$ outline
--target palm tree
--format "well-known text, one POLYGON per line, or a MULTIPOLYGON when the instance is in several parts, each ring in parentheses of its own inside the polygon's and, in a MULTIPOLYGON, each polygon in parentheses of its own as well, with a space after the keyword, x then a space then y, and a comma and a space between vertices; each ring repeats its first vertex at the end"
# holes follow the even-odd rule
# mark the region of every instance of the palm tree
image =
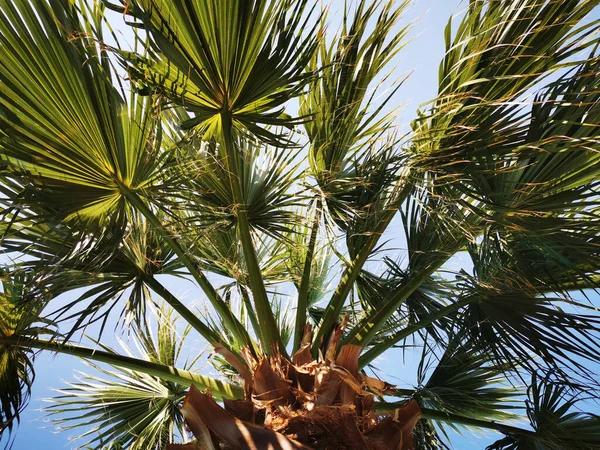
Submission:
POLYGON ((600 71, 597 0, 470 0, 458 24, 448 21, 437 96, 419 109, 409 134, 400 135, 389 106, 399 82, 385 95, 378 89, 389 62, 405 45, 407 30, 396 25, 408 2, 362 0, 346 5, 340 29, 333 32, 327 27, 327 13, 310 0, 123 0, 118 3, 69 0, 0 0, 0 154, 3 267, 0 303, 0 431, 12 433, 30 394, 37 351, 66 353, 87 360, 95 370, 62 390, 49 410, 65 428, 84 427, 89 448, 175 449, 432 449, 447 448, 447 427, 494 429, 504 435, 488 449, 600 449, 600 418, 585 409, 599 399, 600 319, 593 291, 600 286, 600 71), (421 355, 416 386, 394 386, 373 375, 378 356, 395 348, 421 355), (198 335, 215 351, 209 360, 220 375, 212 378, 201 373, 194 361, 182 361, 187 335, 198 335), (136 33, 136 48, 129 52, 115 43, 106 8, 122 14, 136 33), (195 282, 207 302, 199 310, 172 292, 174 276, 195 282), (105 325, 116 323, 129 329, 137 348, 112 349, 103 340, 105 325), (469 255, 473 269, 447 270, 448 261, 457 254, 469 255), (82 337, 92 323, 100 325, 97 337, 82 337), (402 226, 403 238, 389 233, 391 223, 402 226))

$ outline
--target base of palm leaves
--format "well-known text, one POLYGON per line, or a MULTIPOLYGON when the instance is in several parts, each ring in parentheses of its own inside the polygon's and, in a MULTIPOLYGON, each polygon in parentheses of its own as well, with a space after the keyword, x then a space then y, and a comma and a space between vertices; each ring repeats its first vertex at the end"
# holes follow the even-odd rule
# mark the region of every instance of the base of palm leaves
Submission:
POLYGON ((316 360, 310 353, 311 329, 306 327, 302 347, 293 356, 291 361, 278 354, 257 360, 247 351, 245 358, 248 367, 240 370, 244 378, 246 396, 245 400, 224 400, 224 407, 219 406, 209 393, 202 393, 192 385, 181 409, 190 430, 197 440, 187 444, 171 444, 166 450, 217 449, 310 449, 413 450, 413 429, 421 417, 421 409, 414 399, 387 416, 374 412, 375 396, 383 396, 392 386, 379 380, 362 375, 358 370, 358 359, 361 347, 354 345, 343 345, 335 358, 341 331, 340 326, 334 332, 324 353, 316 360))

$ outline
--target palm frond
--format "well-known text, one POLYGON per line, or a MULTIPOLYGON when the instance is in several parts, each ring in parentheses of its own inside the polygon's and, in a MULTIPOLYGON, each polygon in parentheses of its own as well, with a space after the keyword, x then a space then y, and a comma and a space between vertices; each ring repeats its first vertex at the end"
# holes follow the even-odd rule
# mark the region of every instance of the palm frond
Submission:
MULTIPOLYGON (((39 291, 31 274, 18 270, 2 272, 0 276, 0 337, 31 337, 43 334, 55 334, 51 327, 52 323, 38 317, 48 299, 43 298, 43 291, 39 291)), ((8 448, 12 444, 10 435, 19 420, 19 416, 28 403, 35 374, 33 363, 36 352, 32 349, 0 344, 0 432, 4 437, 8 436, 6 443, 8 448)))
MULTIPOLYGON (((578 66, 550 85, 539 94, 533 107, 526 143, 516 149, 517 158, 509 170, 499 172, 496 177, 480 176, 475 190, 487 204, 493 205, 493 212, 485 219, 488 223, 481 248, 487 256, 481 255, 486 261, 492 253, 505 264, 510 260, 511 269, 523 273, 530 284, 540 291, 564 291, 597 287, 598 217, 598 178, 600 167, 598 153, 600 133, 595 116, 600 82, 595 64, 597 58, 592 55, 587 62, 578 66)), ((496 270, 501 264, 491 264, 496 270)))
POLYGON ((217 328, 212 329, 162 286, 155 277, 162 275, 184 276, 181 261, 174 258, 174 253, 168 245, 142 217, 133 217, 124 236, 115 241, 109 233, 98 237, 87 234, 71 224, 58 224, 54 226, 27 210, 20 210, 12 219, 3 236, 3 249, 28 257, 20 263, 22 269, 37 274, 41 285, 54 297, 79 289, 79 293, 63 302, 62 306, 48 309, 48 315, 55 320, 68 323, 70 328, 67 337, 95 322, 100 322, 99 337, 103 332, 106 324, 115 311, 119 323, 127 325, 134 323, 143 326, 147 317, 147 307, 154 302, 151 289, 162 297, 210 343, 219 343, 222 339, 217 328))
POLYGON ((447 201, 461 203, 485 224, 484 237, 491 240, 490 246, 502 247, 521 263, 519 269, 528 272, 527 281, 549 290, 566 290, 570 287, 595 287, 595 269, 587 264, 581 267, 578 252, 589 254, 589 261, 595 261, 597 224, 598 132, 595 106, 598 100, 597 57, 594 50, 582 63, 574 56, 596 45, 595 21, 581 22, 598 2, 561 2, 532 0, 524 8, 511 1, 487 6, 482 2, 473 2, 457 31, 454 41, 450 43, 450 23, 447 30, 447 54, 441 68, 440 94, 432 111, 439 110, 415 123, 417 166, 424 168, 430 163, 441 187, 440 193, 447 201), (567 66, 574 67, 540 90, 539 82, 550 73, 567 66), (538 91, 531 105, 521 97, 531 89, 538 91), (495 23, 494 17, 507 17, 498 25, 486 26, 495 23), (547 262, 545 266, 534 262, 543 255, 547 262))
POLYGON ((273 298, 272 302, 274 311, 274 315, 278 325, 278 329, 280 330, 281 338, 284 345, 288 346, 293 336, 294 330, 294 323, 290 297, 286 299, 284 295, 278 295, 276 291, 273 295, 273 298))
MULTIPOLYGON (((183 221, 182 227, 188 229, 192 224, 199 228, 200 233, 205 229, 234 227, 237 219, 235 210, 240 207, 235 201, 225 154, 222 148, 216 144, 180 134, 177 146, 173 151, 176 155, 176 180, 172 180, 166 185, 167 189, 163 196, 169 196, 172 200, 166 203, 159 197, 157 205, 173 216, 173 225, 176 226, 178 221, 183 221), (174 186, 174 191, 168 188, 174 186)), ((298 218, 293 211, 297 205, 302 205, 304 200, 299 188, 298 151, 285 149, 238 137, 237 142, 240 155, 237 163, 241 186, 242 197, 240 201, 246 205, 248 221, 253 230, 259 231, 276 238, 281 238, 288 229, 287 224, 295 222, 298 218)))
POLYGON ((143 219, 131 222, 124 234, 117 237, 108 232, 95 237, 69 224, 50 224, 44 217, 27 210, 21 210, 11 218, 11 225, 4 230, 3 245, 5 251, 17 253, 29 257, 20 264, 23 269, 37 273, 44 286, 54 297, 77 288, 87 288, 85 292, 54 312, 56 319, 69 320, 75 319, 73 332, 82 324, 97 320, 104 321, 122 296, 126 298, 124 309, 120 316, 128 322, 136 321, 142 323, 145 317, 145 304, 150 297, 143 275, 150 276, 161 273, 177 274, 181 267, 177 261, 171 261, 173 253, 157 236, 143 219))
POLYGON ((560 298, 537 296, 526 288, 527 284, 514 272, 512 278, 505 274, 501 275, 501 280, 493 279, 483 280, 479 283, 467 277, 460 295, 471 298, 458 320, 464 330, 471 335, 481 349, 501 361, 507 362, 514 368, 521 366, 531 371, 552 369, 588 380, 594 380, 594 368, 600 357, 600 347, 597 340, 600 329, 600 319, 594 314, 579 314, 560 298), (591 365, 583 363, 587 360, 591 365))
MULTIPOLYGON (((432 276, 410 295, 397 311, 395 315, 389 319, 389 324, 380 331, 381 336, 387 336, 399 329, 417 323, 442 309, 446 304, 446 299, 450 297, 449 284, 440 277, 432 276)), ((376 310, 384 304, 389 293, 395 291, 399 285, 404 284, 409 276, 406 269, 401 268, 400 264, 388 258, 384 258, 385 269, 380 276, 364 271, 357 281, 357 291, 361 304, 360 310, 365 311, 372 309, 376 310)), ((421 331, 429 335, 437 341, 445 338, 444 332, 449 332, 452 322, 451 317, 444 317, 437 324, 428 326, 421 331)), ((375 344, 380 340, 375 336, 373 343, 375 344)))
POLYGON ((337 177, 326 186, 322 188, 327 207, 326 219, 347 233, 347 243, 351 259, 355 257, 368 239, 369 233, 379 225, 391 210, 397 210, 397 198, 398 186, 401 182, 406 160, 399 153, 399 143, 397 137, 392 135, 379 141, 364 146, 363 151, 352 159, 345 162, 344 167, 337 173, 337 177))
POLYGON ((422 360, 419 365, 418 378, 421 384, 415 395, 422 407, 460 416, 486 420, 505 420, 515 418, 515 415, 506 410, 514 409, 519 397, 522 393, 508 382, 507 377, 510 366, 497 364, 487 355, 478 351, 463 335, 451 339, 443 354, 438 359, 426 343, 424 347, 422 360))
POLYGON ((479 279, 509 278, 516 273, 528 290, 547 295, 557 292, 564 298, 571 298, 574 290, 594 289, 598 287, 598 233, 599 217, 595 208, 577 215, 556 217, 531 218, 521 229, 502 230, 493 225, 485 228, 480 245, 470 245, 470 251, 475 270, 479 279))
POLYGON ((431 180, 424 180, 416 185, 410 197, 405 201, 401 211, 402 221, 407 242, 408 258, 408 271, 416 274, 432 265, 438 267, 477 236, 479 219, 469 211, 468 206, 449 202, 439 194, 436 177, 431 180))
POLYGON ((251 133, 267 140, 279 140, 264 125, 290 125, 298 122, 283 114, 283 105, 291 98, 298 96, 311 75, 305 69, 316 47, 317 35, 306 20, 313 14, 308 1, 293 2, 289 0, 278 2, 255 0, 241 3, 236 0, 204 0, 196 2, 153 0, 121 1, 123 6, 107 3, 112 8, 133 16, 136 23, 143 25, 151 37, 152 51, 150 57, 120 52, 137 89, 156 92, 190 111, 195 116, 181 124, 184 129, 194 128, 207 138, 221 135, 221 112, 225 110, 231 114, 234 127, 244 133, 251 133))
POLYGON ((529 391, 529 400, 527 404, 527 413, 535 433, 524 435, 509 435, 489 446, 486 450, 560 450, 568 448, 574 450, 595 450, 600 448, 600 417, 591 414, 574 411, 580 399, 566 386, 555 383, 547 378, 540 379, 534 376, 529 391))
MULTIPOLYGON (((73 430, 83 427, 87 430, 74 439, 87 439, 85 446, 96 449, 106 448, 107 445, 119 445, 125 448, 163 450, 175 435, 184 433, 183 420, 179 407, 187 391, 187 386, 165 381, 130 369, 118 368, 106 370, 88 361, 88 365, 101 375, 82 374, 82 378, 76 382, 68 383, 68 387, 58 390, 59 395, 50 400, 53 404, 45 409, 51 415, 53 422, 63 430, 73 430)), ((157 312, 157 327, 155 331, 135 329, 142 359, 170 366, 175 366, 189 328, 180 335, 172 312, 163 308, 157 312)), ((128 354, 133 355, 132 351, 125 348, 128 354)), ((187 369, 191 366, 186 363, 183 369, 187 369)))
POLYGON ((595 22, 581 22, 599 2, 593 1, 536 0, 497 2, 477 0, 472 2, 452 37, 452 19, 446 29, 446 54, 440 65, 438 96, 414 124, 415 133, 414 148, 420 167, 433 169, 437 173, 458 181, 468 178, 468 174, 477 173, 480 164, 489 164, 491 157, 498 161, 497 156, 509 154, 527 138, 527 112, 519 103, 521 96, 547 76, 563 67, 578 64, 571 57, 595 44, 595 22))
MULTIPOLYGON (((381 303, 381 307, 367 312, 348 334, 346 341, 354 341, 364 346, 376 337, 381 338, 381 331, 398 310, 421 284, 426 283, 435 272, 454 254, 464 248, 468 241, 476 236, 480 219, 463 205, 445 201, 436 190, 435 178, 432 180, 424 179, 410 186, 410 195, 406 200, 402 214, 408 248, 408 276, 404 282, 397 284, 393 290, 386 293, 386 301, 381 303)), ((383 346, 379 344, 379 348, 388 347, 396 343, 395 339, 387 340, 383 346)))
POLYGON ((451 449, 440 436, 440 434, 432 422, 426 419, 421 419, 417 424, 413 432, 413 440, 414 450, 449 450, 451 449))
POLYGON ((562 75, 559 79, 540 89, 535 96, 524 129, 526 133, 521 141, 512 148, 507 148, 508 155, 493 151, 479 161, 480 173, 471 175, 473 194, 484 202, 493 206, 498 217, 493 217, 494 221, 510 227, 511 220, 580 210, 596 203, 594 199, 598 184, 599 159, 597 150, 600 140, 600 130, 596 105, 600 97, 598 90, 600 79, 597 68, 599 58, 594 50, 587 59, 562 75), (485 169, 493 167, 501 168, 493 178, 485 169))
POLYGON ((158 176, 158 122, 152 113, 152 102, 133 96, 129 106, 112 83, 110 62, 96 41, 99 29, 87 16, 80 14, 73 3, 59 0, 49 2, 38 0, 34 2, 1 2, 0 7, 0 56, 3 88, 0 97, 0 144, 9 175, 23 181, 25 206, 43 205, 45 211, 62 220, 121 223, 127 208, 117 181, 131 189, 140 189, 152 184, 158 176))
MULTIPOLYGON (((307 304, 309 308, 314 305, 324 298, 329 289, 330 273, 332 269, 332 256, 331 251, 324 239, 319 239, 315 244, 315 251, 311 262, 310 279, 307 296, 307 304)), ((304 263, 306 259, 307 243, 309 236, 309 230, 302 227, 300 222, 292 231, 286 242, 287 248, 286 264, 291 275, 291 279, 298 290, 302 279, 304 263)))
POLYGON ((303 447, 352 446, 432 450, 450 447, 449 429, 492 429, 505 435, 488 450, 600 450, 600 421, 589 411, 599 392, 600 318, 593 290, 600 291, 600 143, 599 0, 469 0, 461 17, 448 23, 436 97, 421 107, 410 134, 399 136, 391 103, 403 79, 393 80, 385 68, 402 49, 409 29, 399 24, 409 0, 344 2, 339 30, 328 35, 325 13, 311 0, 22 0, 0 0, 0 251, 14 266, 0 273, 0 429, 9 439, 30 396, 35 350, 55 351, 89 360, 93 370, 63 389, 49 410, 63 429, 77 430, 91 448, 152 449, 260 445, 303 447), (360 372, 379 355, 390 349, 423 352, 414 386, 394 386, 360 372), (96 349, 73 344, 69 339, 96 321, 102 332, 116 316, 131 329, 136 349, 120 354, 95 339, 96 349), (214 350, 208 361, 231 384, 200 374, 193 367, 197 360, 181 362, 189 329, 196 330, 214 350), (195 281, 210 304, 193 312, 163 284, 163 276, 195 281), (133 52, 105 42, 114 38, 105 8, 116 10, 137 33, 133 52), (42 310, 72 327, 60 340, 42 310), (527 412, 531 428, 508 425, 522 410, 527 412), (188 438, 180 408, 197 440, 178 446, 169 442, 188 438), (173 308, 150 316, 159 297, 173 308), (299 99, 299 112, 292 118, 285 110, 293 98, 299 99), (116 61, 129 73, 126 81, 120 79, 116 61), (191 327, 177 328, 175 312, 191 327))
POLYGON ((404 45, 407 27, 397 30, 393 29, 408 2, 397 3, 386 0, 371 2, 360 1, 353 8, 348 4, 344 5, 343 24, 330 43, 324 39, 320 41, 317 51, 311 62, 311 70, 323 70, 312 83, 306 95, 301 98, 300 114, 311 118, 305 125, 311 145, 309 151, 309 162, 311 169, 321 188, 327 191, 330 182, 334 182, 352 155, 360 148, 360 144, 378 134, 390 124, 391 118, 379 114, 391 96, 373 108, 376 92, 369 92, 370 86, 382 72, 385 67, 404 45))
MULTIPOLYGON (((223 230, 218 229, 206 232, 198 231, 198 235, 192 237, 195 241, 191 247, 195 254, 195 258, 203 269, 230 278, 241 285, 248 288, 249 282, 247 269, 241 246, 237 237, 235 229, 223 230)), ((292 280, 287 270, 287 263, 286 259, 287 252, 285 243, 262 235, 263 238, 254 240, 258 260, 265 283, 269 285, 292 280)))

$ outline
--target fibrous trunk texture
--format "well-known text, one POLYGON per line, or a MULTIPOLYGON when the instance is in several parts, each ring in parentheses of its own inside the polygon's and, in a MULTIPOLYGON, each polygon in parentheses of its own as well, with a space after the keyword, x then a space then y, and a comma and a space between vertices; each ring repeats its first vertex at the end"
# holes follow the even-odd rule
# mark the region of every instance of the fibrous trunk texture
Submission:
POLYGON ((249 449, 298 450, 302 449, 393 450, 413 450, 413 430, 421 415, 421 409, 413 399, 391 415, 383 416, 376 414, 373 409, 375 395, 383 396, 392 386, 379 380, 362 375, 358 369, 359 346, 344 345, 337 354, 337 339, 332 336, 324 357, 314 360, 310 352, 310 333, 306 333, 303 345, 290 361, 278 355, 255 360, 247 351, 245 357, 248 369, 243 372, 246 385, 246 400, 224 401, 224 407, 219 406, 209 393, 203 393, 192 386, 181 409, 190 430, 196 438, 196 442, 180 445, 170 445, 167 450, 206 449, 249 449))

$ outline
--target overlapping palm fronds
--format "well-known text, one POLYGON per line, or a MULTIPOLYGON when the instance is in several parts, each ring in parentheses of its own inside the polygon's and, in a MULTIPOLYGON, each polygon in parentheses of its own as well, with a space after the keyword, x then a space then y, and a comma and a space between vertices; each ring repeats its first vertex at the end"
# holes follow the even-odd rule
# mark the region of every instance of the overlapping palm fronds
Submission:
MULTIPOLYGON (((399 330, 411 323, 416 323, 435 314, 446 306, 445 299, 449 297, 450 283, 440 277, 431 277, 409 296, 403 305, 389 321, 388 325, 382 330, 381 337, 384 339, 395 331, 399 330)), ((389 294, 393 292, 404 283, 408 276, 406 270, 401 268, 400 264, 389 259, 385 259, 385 270, 381 276, 377 276, 368 272, 364 271, 357 281, 358 296, 361 302, 361 310, 379 309, 387 300, 389 294)), ((449 332, 452 324, 452 317, 444 316, 435 326, 431 325, 419 331, 425 332, 437 341, 446 339, 445 332, 449 332)), ((375 338, 374 345, 378 343, 379 339, 375 338)))
POLYGON ((514 409, 523 394, 506 379, 510 366, 497 364, 484 353, 478 352, 475 346, 462 335, 452 338, 443 354, 438 358, 433 357, 434 349, 424 350, 424 355, 419 367, 419 381, 421 385, 416 391, 415 396, 422 407, 460 416, 486 420, 506 421, 517 417, 508 411, 514 409))
MULTIPOLYGON (((34 338, 42 334, 54 335, 52 323, 39 317, 44 304, 50 299, 44 298, 44 292, 37 291, 31 287, 32 275, 19 270, 13 271, 3 269, 0 275, 0 338, 34 338)), ((0 342, 0 433, 6 431, 10 433, 19 419, 19 415, 28 402, 35 373, 33 365, 35 350, 24 347, 11 346, 4 342, 0 342)))
POLYGON ((440 65, 438 96, 427 111, 413 125, 417 132, 414 149, 421 160, 420 166, 433 168, 436 173, 459 180, 469 180, 472 173, 488 174, 486 165, 502 156, 510 156, 520 144, 525 143, 528 129, 527 109, 522 107, 522 95, 552 73, 566 66, 577 64, 578 53, 593 46, 597 38, 594 34, 596 25, 594 21, 582 24, 581 20, 596 6, 594 1, 577 2, 534 0, 523 3, 515 1, 503 2, 491 2, 475 0, 471 2, 467 12, 453 34, 451 19, 445 31, 447 53, 440 65))
MULTIPOLYGON (((418 385, 414 390, 402 389, 395 392, 391 391, 394 396, 417 399, 426 420, 421 423, 422 428, 415 431, 415 448, 447 448, 448 437, 444 426, 449 425, 455 429, 461 426, 475 426, 495 422, 503 423, 520 417, 511 411, 522 409, 520 405, 526 393, 510 380, 510 366, 499 364, 487 355, 479 350, 467 336, 453 336, 440 356, 436 350, 437 345, 432 347, 425 343, 422 357, 418 370, 418 385), (452 416, 455 420, 444 420, 452 416)), ((399 405, 382 403, 380 406, 387 409, 399 405)))
POLYGON ((395 26, 409 2, 396 3, 385 0, 368 3, 360 2, 354 7, 345 4, 341 29, 336 34, 331 43, 321 39, 317 52, 310 64, 312 70, 323 70, 322 74, 312 82, 308 92, 301 100, 301 114, 312 118, 305 125, 311 145, 308 155, 311 169, 321 188, 326 192, 333 187, 328 183, 334 183, 352 161, 355 153, 361 146, 374 138, 393 121, 390 115, 381 117, 380 113, 391 96, 375 105, 376 91, 371 84, 378 82, 386 66, 403 47, 408 27, 396 31, 395 26), (371 22, 374 27, 370 30, 371 22))
POLYGON ((26 2, 3 2, 0 6, 2 91, 0 97, 2 140, 2 159, 8 166, 3 175, 20 179, 24 189, 22 196, 24 204, 34 208, 39 204, 49 214, 58 219, 96 222, 109 221, 124 227, 127 210, 121 189, 122 184, 130 189, 140 189, 152 184, 159 175, 159 161, 157 137, 157 122, 150 110, 150 101, 133 98, 129 106, 112 82, 112 68, 108 57, 95 41, 102 24, 91 22, 92 17, 81 18, 74 4, 56 1, 51 4, 39 1, 35 6, 26 2))
POLYGON ((93 448, 207 449, 270 445, 274 448, 445 449, 452 443, 446 427, 488 428, 506 435, 489 449, 597 449, 598 417, 574 410, 590 406, 573 398, 598 399, 599 323, 596 294, 600 280, 600 125, 599 19, 600 0, 470 0, 460 19, 448 22, 437 96, 421 107, 410 133, 402 137, 394 127, 393 97, 399 84, 385 70, 404 45, 409 30, 399 22, 410 2, 389 0, 346 2, 334 32, 316 3, 305 0, 107 0, 90 4, 81 0, 0 0, 0 249, 15 265, 3 279, 0 313, 0 400, 3 431, 12 432, 32 386, 34 349, 57 351, 87 359, 98 372, 69 385, 50 409, 67 416, 64 428, 79 427, 93 448), (416 386, 394 386, 364 373, 378 364, 377 357, 392 348, 423 353, 416 386), (103 326, 114 321, 134 328, 142 355, 117 353, 100 341, 96 350, 72 343, 85 327, 99 320, 103 326), (172 319, 176 313, 213 349, 212 365, 227 382, 205 376, 176 357, 186 349, 172 319), (141 29, 133 52, 105 42, 106 7, 118 11, 127 24, 141 29), (168 277, 193 281, 201 292, 201 312, 189 308, 173 291, 168 277), (36 323, 42 307, 71 327, 60 339, 44 339, 36 323), (159 296, 175 311, 161 315, 156 337, 149 314, 159 296), (527 410, 532 429, 506 423, 527 410), (125 84, 115 74, 114 59, 128 71, 125 84), (290 100, 299 99, 299 118, 288 115, 290 100), (196 440, 179 445, 172 442, 190 438, 183 429, 184 418, 196 440))
MULTIPOLYGON (((199 227, 200 233, 206 229, 228 229, 235 228, 236 220, 236 207, 227 166, 227 156, 221 147, 213 141, 204 141, 196 137, 190 137, 175 124, 191 116, 180 108, 176 114, 166 115, 173 130, 167 140, 167 146, 175 155, 177 167, 173 174, 174 180, 156 189, 166 189, 161 198, 161 207, 170 207, 167 211, 173 215, 173 227, 180 221, 183 230, 187 230, 193 225, 199 227), (176 188, 171 191, 171 186, 185 186, 185 189, 176 188)), ((294 207, 304 204, 302 195, 294 191, 298 177, 298 150, 278 147, 247 139, 237 138, 236 145, 240 153, 237 163, 241 180, 242 200, 248 211, 247 219, 252 229, 279 238, 290 229, 286 224, 296 223, 297 219, 293 212, 294 207)))
POLYGON ((570 312, 568 304, 561 304, 561 299, 536 297, 520 291, 486 289, 481 286, 468 295, 476 295, 465 308, 464 315, 459 319, 465 328, 483 348, 502 360, 534 370, 547 367, 557 370, 569 370, 592 381, 594 369, 589 369, 581 360, 597 361, 600 349, 597 343, 597 337, 600 330, 600 322, 595 315, 570 312), (531 358, 535 354, 540 358, 531 358))
POLYGON ((548 378, 541 379, 534 377, 528 392, 527 413, 534 432, 519 436, 509 434, 488 447, 488 450, 557 450, 567 448, 575 450, 596 450, 600 444, 600 416, 577 411, 577 405, 581 400, 568 387, 555 382, 548 378))
MULTIPOLYGON (((182 416, 179 407, 189 386, 162 380, 158 377, 123 368, 108 370, 88 361, 89 366, 102 375, 83 374, 77 382, 68 383, 68 387, 58 390, 58 394, 51 400, 52 404, 45 409, 61 430, 85 429, 75 440, 84 440, 87 448, 102 449, 108 447, 161 450, 177 436, 185 435, 182 416)), ((169 366, 176 366, 190 328, 178 331, 176 319, 171 311, 163 307, 156 311, 157 330, 145 329, 134 332, 141 359, 169 366)), ((179 366, 186 370, 190 369, 195 361, 189 361, 179 366)), ((125 347, 127 355, 134 356, 135 352, 125 347)))
MULTIPOLYGON (((315 354, 327 334, 331 332, 355 281, 382 234, 394 215, 406 191, 406 183, 400 169, 402 161, 398 151, 399 138, 391 132, 388 136, 383 132, 392 126, 391 115, 381 114, 390 97, 375 106, 377 90, 374 84, 383 82, 387 64, 404 46, 408 27, 395 27, 408 2, 395 5, 392 0, 369 4, 360 1, 355 8, 346 3, 343 12, 343 24, 331 43, 322 40, 316 55, 311 62, 311 68, 323 67, 323 73, 310 87, 309 92, 301 98, 301 114, 312 118, 305 126, 310 143, 307 156, 311 174, 316 180, 328 213, 324 215, 325 223, 335 223, 345 231, 350 251, 347 268, 338 287, 329 301, 318 329, 313 350, 315 354)), ((401 84, 397 82, 392 91, 401 84)))
POLYGON ((194 328, 210 341, 219 342, 218 333, 202 323, 159 283, 156 276, 167 274, 179 276, 184 274, 180 262, 173 259, 174 254, 156 234, 142 217, 129 222, 128 229, 116 248, 109 248, 115 244, 110 235, 97 238, 90 236, 83 240, 77 236, 77 230, 68 225, 59 224, 52 226, 27 210, 23 210, 13 217, 3 236, 4 247, 7 251, 28 257, 20 265, 22 269, 37 274, 40 282, 53 297, 77 289, 85 288, 83 292, 53 311, 52 316, 55 320, 69 323, 70 329, 67 338, 80 329, 96 321, 101 322, 100 335, 112 311, 117 310, 126 323, 144 323, 147 304, 152 302, 150 289, 157 291, 181 314, 192 320, 194 328), (124 302, 120 312, 118 306, 122 298, 124 302))
POLYGON ((415 428, 414 435, 414 443, 413 443, 415 450, 450 450, 450 449, 440 436, 438 431, 430 421, 426 419, 422 419, 415 428))
POLYGON ((292 2, 288 0, 279 2, 256 0, 241 3, 236 0, 187 2, 181 1, 142 0, 138 1, 123 1, 121 5, 106 3, 113 9, 130 15, 147 30, 152 40, 153 54, 148 58, 126 53, 123 60, 139 90, 153 91, 184 107, 195 115, 181 124, 184 129, 195 128, 207 138, 214 137, 221 138, 223 126, 221 112, 227 111, 236 129, 272 141, 282 141, 264 125, 291 125, 299 123, 283 112, 283 106, 290 98, 299 95, 311 75, 305 68, 315 49, 317 36, 315 24, 304 37, 298 31, 306 27, 314 9, 307 1, 292 2))

